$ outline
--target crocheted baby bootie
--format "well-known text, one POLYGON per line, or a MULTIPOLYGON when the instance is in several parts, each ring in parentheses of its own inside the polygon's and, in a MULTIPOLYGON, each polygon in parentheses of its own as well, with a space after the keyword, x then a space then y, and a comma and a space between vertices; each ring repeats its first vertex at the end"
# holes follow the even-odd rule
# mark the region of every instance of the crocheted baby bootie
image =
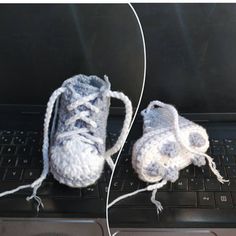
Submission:
POLYGON ((35 198, 39 204, 43 204, 36 194, 38 189, 50 170, 55 179, 61 183, 71 187, 86 187, 93 184, 98 180, 102 173, 105 161, 106 161, 112 169, 114 166, 111 156, 119 150, 123 144, 128 133, 132 117, 132 105, 128 97, 120 92, 115 92, 110 90, 110 83, 105 75, 103 80, 96 76, 77 75, 65 81, 60 88, 54 91, 49 100, 45 116, 44 125, 43 155, 44 167, 41 176, 30 185, 21 186, 16 189, 0 194, 2 196, 15 192, 23 188, 33 187, 33 195, 27 199, 35 198), (117 140, 113 147, 106 151, 106 129, 111 97, 121 100, 125 104, 126 112, 123 127, 117 140), (54 106, 55 104, 55 108, 50 137, 49 141, 49 126, 54 106))
POLYGON ((106 159, 112 168, 113 164, 110 157, 115 152, 119 150, 126 134, 127 134, 132 114, 132 109, 130 101, 124 94, 110 91, 110 82, 106 79, 105 81, 96 76, 91 76, 79 75, 65 81, 62 86, 64 91, 61 95, 57 110, 58 112, 57 126, 52 132, 52 137, 50 151, 50 170, 56 180, 71 187, 86 187, 95 183, 101 175, 105 161, 106 159), (107 120, 110 106, 110 97, 115 97, 123 100, 128 107, 127 116, 125 122, 125 127, 121 135, 112 152, 107 153, 105 149, 107 120))
POLYGON ((168 181, 175 182, 179 176, 179 171, 192 163, 197 166, 201 166, 206 164, 204 153, 206 152, 209 146, 208 136, 204 128, 189 120, 183 117, 178 115, 174 107, 166 104, 162 107, 159 107, 160 103, 153 102, 141 113, 144 121, 143 130, 143 136, 135 143, 133 148, 132 163, 133 167, 143 181, 151 183, 155 183, 164 179, 168 181), (177 115, 178 126, 174 121, 173 111, 177 115))
POLYGON ((56 180, 71 187, 85 187, 94 183, 100 176, 102 172, 105 160, 104 156, 105 150, 106 128, 110 102, 110 99, 104 95, 110 88, 110 83, 95 76, 86 76, 80 75, 67 80, 62 84, 65 90, 61 96, 58 111, 58 117, 56 130, 54 131, 50 151, 50 170, 56 180))
POLYGON ((132 158, 132 166, 137 173, 140 179, 150 184, 145 188, 120 196, 107 206, 110 207, 119 201, 127 197, 129 197, 144 191, 152 191, 151 200, 157 207, 157 214, 163 209, 161 203, 156 200, 156 196, 157 190, 164 186, 168 181, 175 182, 179 176, 179 171, 191 164, 198 166, 202 166, 205 165, 207 160, 212 171, 221 183, 228 182, 220 175, 212 158, 206 154, 206 152, 209 146, 208 136, 204 128, 181 116, 179 116, 177 110, 171 105, 157 101, 153 101, 149 105, 141 114, 142 114, 144 122, 143 127, 143 136, 137 140, 133 147, 132 158))

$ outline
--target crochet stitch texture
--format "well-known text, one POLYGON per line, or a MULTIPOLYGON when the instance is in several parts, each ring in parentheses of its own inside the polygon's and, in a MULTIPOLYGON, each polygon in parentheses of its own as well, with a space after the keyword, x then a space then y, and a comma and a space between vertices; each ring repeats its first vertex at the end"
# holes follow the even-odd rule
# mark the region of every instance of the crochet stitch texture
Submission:
MULTIPOLYGON (((184 148, 180 142, 176 138, 173 123, 173 117, 169 110, 165 109, 166 108, 152 106, 148 109, 146 109, 141 113, 144 121, 143 130, 143 136, 138 140, 136 142, 133 147, 132 162, 133 167, 143 181, 150 183, 155 183, 163 179, 174 182, 178 179, 180 170, 186 167, 192 163, 198 166, 206 165, 205 157, 199 154, 195 154, 184 148)), ((181 116, 179 116, 179 126, 181 131, 181 135, 187 146, 191 146, 195 150, 199 152, 205 153, 209 146, 208 136, 204 128, 181 116)))
POLYGON ((43 206, 42 200, 37 196, 37 191, 47 176, 49 169, 57 181, 71 187, 86 187, 93 184, 98 180, 102 173, 105 161, 113 170, 114 166, 111 156, 120 150, 128 134, 132 117, 132 104, 128 97, 121 92, 111 91, 108 79, 105 75, 103 80, 94 75, 88 76, 80 74, 64 81, 61 87, 55 90, 49 99, 47 106, 44 122, 44 132, 42 152, 43 154, 43 169, 40 177, 31 184, 23 185, 11 190, 0 193, 0 197, 17 192, 22 189, 29 188, 33 188, 33 194, 26 200, 35 199, 38 203, 38 211, 41 204, 43 206), (110 149, 106 150, 106 129, 111 97, 121 100, 124 104, 126 113, 124 122, 119 136, 115 144, 110 149), (49 139, 49 126, 53 111, 54 109, 54 116, 52 121, 51 134, 49 139))
POLYGON ((119 201, 145 191, 152 191, 151 200, 156 206, 158 214, 163 208, 160 202, 156 200, 157 190, 164 186, 168 181, 175 182, 179 176, 179 171, 191 164, 193 164, 199 167, 205 165, 207 159, 210 169, 221 183, 228 182, 220 174, 216 167, 214 160, 206 154, 209 144, 208 136, 206 130, 202 127, 187 119, 179 115, 174 106, 158 101, 152 101, 145 110, 141 113, 143 117, 143 136, 137 140, 133 147, 132 156, 132 166, 137 173, 140 179, 150 184, 145 188, 139 189, 133 192, 120 196, 108 205, 109 208, 119 201))
POLYGON ((57 125, 55 134, 53 136, 50 151, 50 170, 56 180, 71 187, 85 187, 95 183, 100 176, 102 172, 105 160, 104 156, 105 152, 106 128, 110 102, 110 98, 104 95, 106 91, 110 89, 110 82, 102 80, 96 76, 86 76, 80 75, 65 81, 62 86, 66 88, 64 93, 61 96, 59 104, 57 125))

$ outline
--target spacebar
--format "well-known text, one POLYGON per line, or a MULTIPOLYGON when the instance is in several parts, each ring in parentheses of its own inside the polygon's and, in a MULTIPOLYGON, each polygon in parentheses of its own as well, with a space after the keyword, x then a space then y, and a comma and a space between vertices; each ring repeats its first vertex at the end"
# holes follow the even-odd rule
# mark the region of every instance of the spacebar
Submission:
POLYGON ((178 223, 176 224, 185 223, 183 224, 190 223, 209 223, 207 224, 214 223, 212 224, 219 223, 228 223, 228 224, 232 223, 236 224, 236 209, 194 209, 188 208, 190 209, 184 208, 186 209, 170 208, 169 209, 165 208, 159 218, 161 224, 165 223, 163 224, 178 223))
POLYGON ((184 206, 195 207, 197 203, 197 197, 195 192, 157 192, 156 197, 157 200, 161 202, 163 206, 173 206, 171 207, 180 206, 184 206))

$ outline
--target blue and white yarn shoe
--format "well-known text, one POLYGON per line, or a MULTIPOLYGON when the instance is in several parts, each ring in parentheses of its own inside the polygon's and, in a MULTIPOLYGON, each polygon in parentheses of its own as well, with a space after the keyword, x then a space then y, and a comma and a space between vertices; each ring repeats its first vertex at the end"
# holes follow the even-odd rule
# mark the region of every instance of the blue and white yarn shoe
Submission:
POLYGON ((44 165, 41 176, 31 184, 20 186, 15 189, 1 193, 0 197, 13 193, 21 189, 33 187, 33 194, 27 200, 34 198, 38 202, 38 206, 43 205, 40 198, 37 195, 37 191, 46 177, 50 170, 55 179, 61 183, 71 187, 86 187, 93 184, 98 180, 102 173, 105 160, 113 170, 114 165, 111 156, 119 150, 127 137, 132 117, 132 105, 128 97, 120 92, 115 92, 110 90, 110 83, 105 75, 103 80, 96 76, 77 75, 65 81, 60 88, 54 91, 49 100, 47 106, 44 123, 43 159, 44 165), (113 147, 106 151, 106 129, 111 97, 123 101, 126 111, 124 123, 119 137, 113 147), (50 145, 49 142, 49 126, 54 106, 55 108, 50 137, 50 145))
POLYGON ((151 184, 145 188, 144 188, 120 197, 114 200, 109 206, 110 207, 120 200, 143 191, 152 191, 151 201, 156 205, 158 214, 163 209, 161 203, 155 199, 157 190, 163 186, 169 181, 174 182, 179 178, 179 171, 192 164, 200 167, 206 164, 206 160, 208 161, 210 168, 217 178, 221 183, 228 182, 220 175, 212 158, 205 153, 209 147, 208 136, 204 128, 181 116, 179 116, 177 111, 174 106, 157 101, 152 101, 146 109, 141 112, 144 121, 143 130, 143 136, 133 145, 132 160, 132 165, 141 180, 151 184))

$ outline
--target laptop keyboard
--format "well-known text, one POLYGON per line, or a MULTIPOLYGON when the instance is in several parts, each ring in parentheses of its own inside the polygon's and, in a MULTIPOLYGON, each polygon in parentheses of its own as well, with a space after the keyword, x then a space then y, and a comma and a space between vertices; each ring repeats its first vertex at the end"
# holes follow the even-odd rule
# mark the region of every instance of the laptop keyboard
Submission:
MULTIPOLYGON (((162 204, 164 208, 169 207, 179 207, 202 208, 232 208, 236 206, 236 140, 228 139, 211 139, 208 154, 213 157, 219 171, 225 178, 230 180, 230 183, 220 184, 207 165, 201 168, 191 165, 181 171, 179 179, 174 183, 169 183, 157 191, 157 198, 162 204)), ((128 140, 123 150, 116 168, 112 182, 110 197, 110 202, 119 196, 136 190, 145 187, 147 184, 139 180, 131 165, 131 157, 132 147, 135 140, 128 140)), ((139 207, 154 207, 150 200, 150 192, 144 192, 116 203, 115 207, 130 206, 134 208, 139 207)))
MULTIPOLYGON (((38 131, 8 130, 1 130, 0 133, 0 193, 4 191, 10 190, 21 185, 31 183, 40 176, 43 168, 42 147, 42 133, 38 131)), ((57 182, 50 173, 38 191, 38 195, 44 198, 50 197, 51 198, 72 198, 84 200, 90 200, 92 199, 102 201, 105 203, 110 176, 111 172, 109 167, 106 165, 103 173, 100 179, 95 185, 85 188, 70 188, 57 182)), ((15 194, 0 198, 0 213, 4 208, 5 203, 4 198, 24 197, 22 204, 29 204, 25 201, 25 197, 32 194, 32 189, 28 188, 17 192, 15 194)), ((114 134, 108 134, 107 143, 108 146, 112 145, 112 140, 114 140, 114 134)), ((8 211, 12 208, 8 206, 8 211)), ((86 202, 87 205, 90 202, 86 202)), ((103 211, 105 213, 105 207, 103 211)))

